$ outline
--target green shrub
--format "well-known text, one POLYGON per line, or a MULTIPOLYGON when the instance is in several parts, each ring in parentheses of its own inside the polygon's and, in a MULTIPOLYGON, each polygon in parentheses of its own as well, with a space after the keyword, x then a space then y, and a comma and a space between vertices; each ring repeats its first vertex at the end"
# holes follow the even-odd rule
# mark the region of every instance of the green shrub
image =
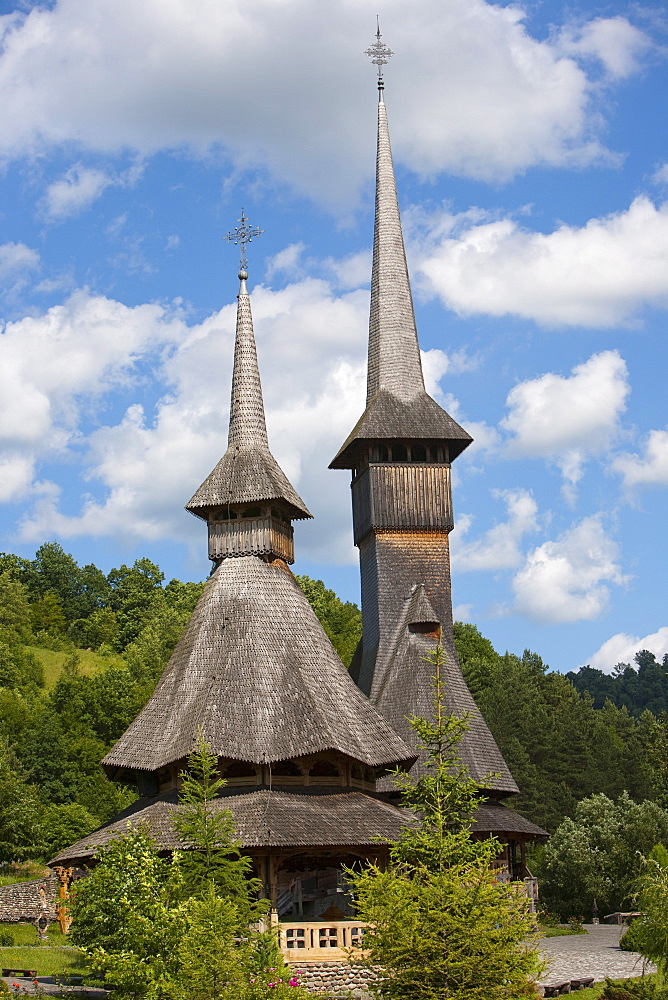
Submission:
POLYGON ((635 979, 617 980, 606 979, 604 992, 601 996, 601 1000, 668 1000, 668 990, 658 985, 654 977, 650 978, 642 976, 635 979))
POLYGON ((0 931, 0 947, 13 947, 15 943, 13 934, 9 932, 5 931, 0 931))
POLYGON ((632 952, 641 953, 643 945, 642 938, 643 923, 641 918, 635 920, 630 924, 621 937, 619 943, 620 948, 625 951, 632 952))

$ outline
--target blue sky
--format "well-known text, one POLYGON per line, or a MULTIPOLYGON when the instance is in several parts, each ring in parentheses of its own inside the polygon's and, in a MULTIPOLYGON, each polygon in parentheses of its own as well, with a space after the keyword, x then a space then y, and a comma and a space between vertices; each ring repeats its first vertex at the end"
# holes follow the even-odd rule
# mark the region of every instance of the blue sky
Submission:
POLYGON ((265 234, 248 249, 253 308, 272 449, 316 518, 297 527, 297 570, 322 578, 346 599, 359 599, 347 474, 326 469, 363 408, 373 206, 376 87, 364 50, 374 39, 376 12, 394 56, 386 72, 386 95, 420 338, 431 392, 476 438, 454 467, 453 592, 457 615, 476 623, 500 650, 532 648, 557 670, 589 663, 608 670, 641 647, 668 652, 665 588, 668 439, 665 392, 668 289, 667 8, 620 2, 494 4, 476 0, 331 0, 62 0, 46 3, 0 1, 0 276, 3 325, 0 341, 0 545, 29 557, 44 540, 57 539, 80 560, 108 568, 147 554, 171 577, 202 579, 208 571, 205 528, 182 508, 225 449, 237 277, 236 250, 220 240, 244 209, 265 234))

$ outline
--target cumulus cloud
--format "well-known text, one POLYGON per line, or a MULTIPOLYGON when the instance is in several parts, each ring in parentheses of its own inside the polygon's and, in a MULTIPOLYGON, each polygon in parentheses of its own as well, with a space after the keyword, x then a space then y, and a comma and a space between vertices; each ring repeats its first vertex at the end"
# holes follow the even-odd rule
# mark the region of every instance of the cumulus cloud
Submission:
POLYGON ((0 279, 10 278, 21 272, 35 269, 39 266, 40 258, 39 253, 23 243, 10 242, 0 245, 0 279))
MULTIPOLYGON (((5 498, 30 502, 19 531, 23 541, 37 542, 45 538, 112 535, 126 540, 171 538, 202 543, 201 524, 182 512, 182 506, 225 451, 236 302, 190 327, 178 313, 156 304, 132 307, 81 291, 61 306, 9 325, 0 342, 0 459, 12 472, 6 477, 5 498), (57 487, 34 489, 41 464, 55 452, 80 465, 86 495, 78 512, 66 511, 57 487), (103 406, 106 394, 132 388, 146 365, 153 370, 160 395, 155 404, 130 404, 120 419, 99 427, 90 418, 92 396, 103 406)), ((298 534, 300 551, 341 562, 355 558, 350 529, 348 477, 325 468, 363 410, 368 293, 356 292, 338 295, 322 280, 306 279, 279 291, 257 286, 252 300, 272 451, 319 519, 319 532, 301 525, 298 534)))
POLYGON ((523 566, 513 579, 515 602, 513 610, 538 623, 545 624, 559 624, 595 619, 605 611, 609 600, 610 584, 621 585, 627 582, 620 569, 618 548, 615 542, 605 533, 600 516, 592 516, 584 519, 565 532, 555 541, 545 542, 529 553, 523 566))
POLYGON ((657 168, 653 176, 653 181, 657 184, 668 184, 668 163, 664 163, 657 168))
POLYGON ((668 430, 651 430, 648 435, 642 455, 625 453, 615 457, 611 464, 611 470, 622 476, 625 487, 630 488, 641 486, 655 486, 668 485, 668 430))
POLYGON ((60 178, 49 185, 42 203, 42 214, 50 221, 60 221, 78 214, 87 208, 100 197, 103 191, 113 183, 113 178, 101 170, 85 167, 77 163, 60 178))
POLYGON ((63 455, 66 448, 80 442, 81 426, 89 402, 114 389, 129 385, 135 376, 135 366, 139 357, 178 338, 183 324, 177 319, 167 317, 163 309, 154 305, 142 305, 132 308, 105 298, 80 291, 46 313, 7 324, 0 336, 0 461, 3 483, 3 500, 20 500, 34 488, 33 476, 36 463, 47 456, 63 455))
POLYGON ((624 633, 618 633, 609 638, 587 661, 591 667, 610 673, 618 663, 628 663, 633 664, 635 653, 643 649, 650 650, 660 662, 668 650, 668 626, 662 626, 655 632, 643 637, 637 637, 624 633))
MULTIPOLYGON (((373 80, 362 54, 360 6, 336 0, 325 8, 306 0, 280 5, 271 0, 177 0, 169 4, 153 0, 62 0, 56 5, 34 5, 27 13, 3 19, 0 64, 0 151, 16 156, 54 144, 77 143, 82 149, 109 152, 130 148, 146 154, 186 146, 196 153, 222 146, 237 170, 258 164, 309 194, 336 200, 351 191, 368 170, 369 113, 373 104, 373 80), (326 113, 321 85, 304 86, 304 80, 320 81, 327 66, 326 113), (369 93, 368 107, 358 96, 369 93)), ((596 19, 567 44, 557 36, 540 41, 529 34, 521 8, 472 0, 427 0, 418 6, 387 0, 382 11, 388 37, 398 54, 389 76, 396 154, 411 168, 426 174, 448 171, 492 180, 505 179, 533 165, 580 165, 607 157, 597 135, 601 131, 600 80, 590 69, 591 54, 604 61, 611 76, 626 76, 636 64, 642 35, 622 18, 596 19)), ((370 25, 377 8, 365 2, 370 25)))
POLYGON ((6 452, 0 451, 0 502, 9 502, 21 499, 25 495, 32 483, 34 475, 34 462, 32 456, 10 451, 6 452))
POLYGON ((506 402, 509 412, 501 422, 501 427, 512 435, 506 446, 506 454, 512 457, 545 457, 558 464, 567 483, 572 487, 580 480, 584 461, 608 446, 618 431, 620 417, 624 410, 630 389, 626 364, 617 351, 605 351, 595 355, 573 369, 570 378, 548 373, 539 378, 519 383, 509 393, 506 402))
POLYGON ((494 491, 493 495, 505 503, 508 520, 496 524, 477 540, 469 540, 468 535, 473 520, 465 515, 459 517, 457 529, 452 536, 453 561, 458 573, 478 570, 493 571, 518 567, 522 560, 521 541, 526 534, 535 532, 538 528, 538 507, 529 490, 519 488, 510 490, 494 491))
POLYGON ((0 288, 4 296, 9 299, 21 292, 29 280, 31 272, 38 270, 40 266, 40 256, 38 252, 21 242, 10 242, 0 245, 0 288))
POLYGON ((507 218, 477 221, 475 215, 451 216, 446 213, 430 221, 431 247, 417 265, 428 290, 438 295, 445 304, 461 314, 517 315, 549 326, 578 325, 593 328, 627 323, 646 306, 664 307, 668 306, 668 202, 657 206, 645 196, 638 196, 627 210, 590 220, 582 227, 562 225, 550 234, 534 232, 507 218))
POLYGON ((109 186, 128 187, 134 185, 143 173, 144 165, 138 161, 127 170, 119 173, 113 172, 106 172, 97 168, 87 167, 80 163, 75 164, 49 185, 38 207, 42 217, 50 222, 60 222, 79 214, 91 206, 109 186))
POLYGON ((558 46, 565 54, 595 58, 600 61, 609 75, 616 78, 626 78, 639 70, 642 57, 651 45, 647 35, 628 22, 626 18, 617 16, 606 18, 596 18, 586 24, 576 27, 568 27, 561 32, 558 39, 558 46))

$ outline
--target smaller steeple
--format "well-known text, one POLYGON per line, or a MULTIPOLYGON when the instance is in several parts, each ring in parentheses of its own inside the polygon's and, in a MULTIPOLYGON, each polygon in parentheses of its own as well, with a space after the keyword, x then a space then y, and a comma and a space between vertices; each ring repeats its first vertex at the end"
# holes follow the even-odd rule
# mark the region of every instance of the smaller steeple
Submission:
POLYGON ((207 521, 209 526, 209 557, 215 561, 234 556, 257 555, 266 558, 279 558, 291 564, 294 560, 291 520, 308 518, 312 516, 269 450, 262 391, 257 358, 250 299, 246 283, 248 279, 246 245, 263 232, 250 226, 242 208, 240 225, 224 238, 241 245, 235 347, 227 452, 185 506, 189 511, 207 521))

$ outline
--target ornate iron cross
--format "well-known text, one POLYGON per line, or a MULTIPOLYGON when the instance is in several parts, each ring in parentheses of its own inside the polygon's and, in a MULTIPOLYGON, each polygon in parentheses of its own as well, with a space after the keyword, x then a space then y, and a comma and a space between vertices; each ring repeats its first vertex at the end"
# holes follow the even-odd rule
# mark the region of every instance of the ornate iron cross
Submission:
POLYGON ((241 217, 237 220, 239 224, 234 231, 228 231, 227 236, 222 237, 227 241, 241 247, 240 256, 240 269, 243 271, 247 270, 246 245, 251 242, 253 238, 257 238, 265 232, 261 229, 250 225, 250 221, 245 215, 243 207, 241 217))
POLYGON ((370 58, 372 63, 378 67, 378 76, 380 82, 383 78, 382 67, 387 64, 394 53, 389 47, 382 42, 382 37, 379 26, 379 20, 377 16, 377 25, 376 42, 371 45, 364 53, 370 58))

